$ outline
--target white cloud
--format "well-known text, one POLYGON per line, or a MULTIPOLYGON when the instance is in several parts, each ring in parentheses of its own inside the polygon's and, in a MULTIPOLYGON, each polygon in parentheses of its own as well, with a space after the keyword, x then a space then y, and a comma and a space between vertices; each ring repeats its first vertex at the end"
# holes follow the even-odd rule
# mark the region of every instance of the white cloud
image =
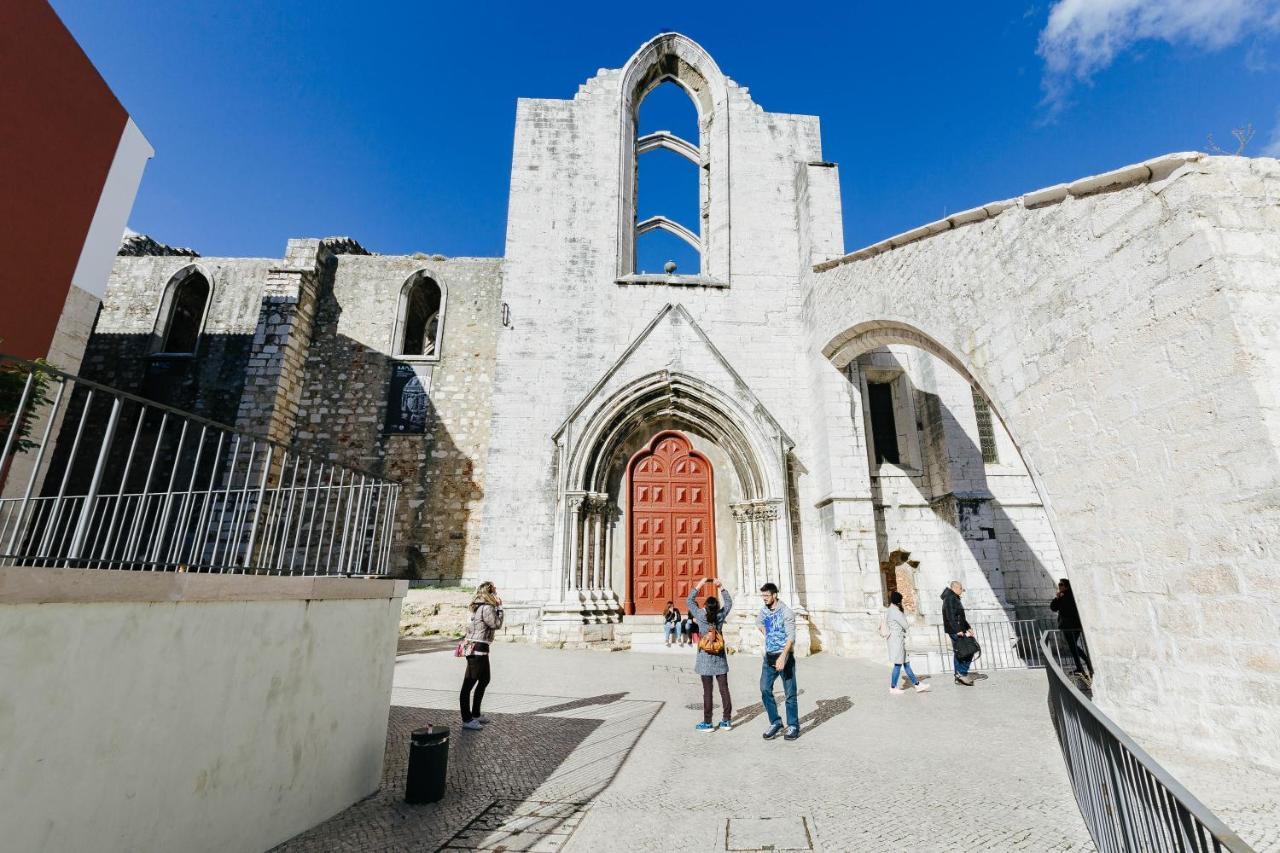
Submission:
POLYGON ((1280 0, 1058 0, 1051 9, 1048 22, 1040 35, 1038 52, 1046 64, 1045 89, 1047 102, 1054 108, 1060 105, 1073 82, 1086 80, 1113 62, 1118 55, 1136 43, 1147 40, 1189 45, 1208 50, 1224 48, 1249 35, 1280 29, 1280 0))

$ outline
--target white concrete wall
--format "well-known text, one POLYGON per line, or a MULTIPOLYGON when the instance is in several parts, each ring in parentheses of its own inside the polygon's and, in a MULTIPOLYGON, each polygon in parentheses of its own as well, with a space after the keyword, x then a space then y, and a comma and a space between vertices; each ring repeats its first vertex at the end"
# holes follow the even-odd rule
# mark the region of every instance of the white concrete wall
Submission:
POLYGON ((975 377, 1018 444, 1050 512, 1099 670, 1098 699, 1120 724, 1156 752, 1194 743, 1203 754, 1280 769, 1280 434, 1277 413, 1280 289, 1280 163, 1273 159, 1209 158, 1193 155, 1160 160, 961 214, 818 268, 808 303, 813 342, 839 365, 866 350, 892 343, 913 343, 935 351, 975 377))
POLYGON ((405 582, 331 578, 280 578, 133 573, 90 570, 3 568, 0 576, 0 848, 17 851, 262 851, 325 819, 378 788, 383 760, 397 629, 405 582))

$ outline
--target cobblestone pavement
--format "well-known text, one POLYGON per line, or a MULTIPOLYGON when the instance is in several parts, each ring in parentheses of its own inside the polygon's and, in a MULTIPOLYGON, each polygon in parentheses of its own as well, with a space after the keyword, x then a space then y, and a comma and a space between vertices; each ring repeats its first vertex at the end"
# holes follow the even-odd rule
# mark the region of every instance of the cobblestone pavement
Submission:
POLYGON ((744 850, 898 851, 1093 850, 1070 791, 1045 707, 1044 673, 1001 670, 969 689, 935 677, 930 694, 887 695, 887 668, 821 655, 798 662, 803 737, 794 742, 761 740, 766 723, 758 693, 759 658, 731 657, 734 731, 699 734, 701 686, 687 659, 665 655, 547 650, 523 645, 498 645, 484 711, 496 721, 483 732, 461 732, 455 703, 463 666, 447 648, 414 650, 398 658, 382 791, 276 849, 283 851, 403 851, 459 849, 551 851, 711 851, 744 850), (430 722, 452 726, 448 793, 440 804, 409 806, 402 801, 409 731, 430 722))

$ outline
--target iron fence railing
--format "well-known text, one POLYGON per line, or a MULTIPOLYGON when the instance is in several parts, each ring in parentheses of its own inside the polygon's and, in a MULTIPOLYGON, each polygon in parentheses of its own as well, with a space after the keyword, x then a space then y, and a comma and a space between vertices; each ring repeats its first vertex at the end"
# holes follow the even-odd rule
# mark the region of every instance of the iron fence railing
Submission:
MULTIPOLYGON (((1040 668, 1045 665, 1037 638, 1040 630, 1044 627, 1043 620, 1034 619, 987 621, 974 621, 970 619, 970 623, 981 650, 981 656, 974 662, 975 669, 1025 669, 1040 668)), ((951 639, 941 626, 936 626, 938 648, 945 673, 954 670, 954 660, 951 639)))
POLYGON ((1106 716, 1078 689, 1059 663, 1057 630, 1045 631, 1040 641, 1049 687, 1049 708, 1078 806, 1096 847, 1103 853, 1138 851, 1230 851, 1234 853, 1252 853, 1252 849, 1106 716))
POLYGON ((0 564, 210 572, 379 575, 387 573, 399 484, 262 438, 41 365, 0 355, 0 564))

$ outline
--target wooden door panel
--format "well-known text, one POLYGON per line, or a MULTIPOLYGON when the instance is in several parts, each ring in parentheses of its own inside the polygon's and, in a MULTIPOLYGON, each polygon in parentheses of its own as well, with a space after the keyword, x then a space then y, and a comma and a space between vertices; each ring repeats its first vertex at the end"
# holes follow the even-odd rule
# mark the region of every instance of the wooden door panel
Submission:
POLYGON ((715 576, 713 473, 709 461, 692 449, 686 437, 676 432, 664 432, 649 441, 648 449, 638 454, 631 462, 631 552, 629 556, 630 613, 661 613, 667 600, 683 601, 692 585, 702 578, 715 576))

